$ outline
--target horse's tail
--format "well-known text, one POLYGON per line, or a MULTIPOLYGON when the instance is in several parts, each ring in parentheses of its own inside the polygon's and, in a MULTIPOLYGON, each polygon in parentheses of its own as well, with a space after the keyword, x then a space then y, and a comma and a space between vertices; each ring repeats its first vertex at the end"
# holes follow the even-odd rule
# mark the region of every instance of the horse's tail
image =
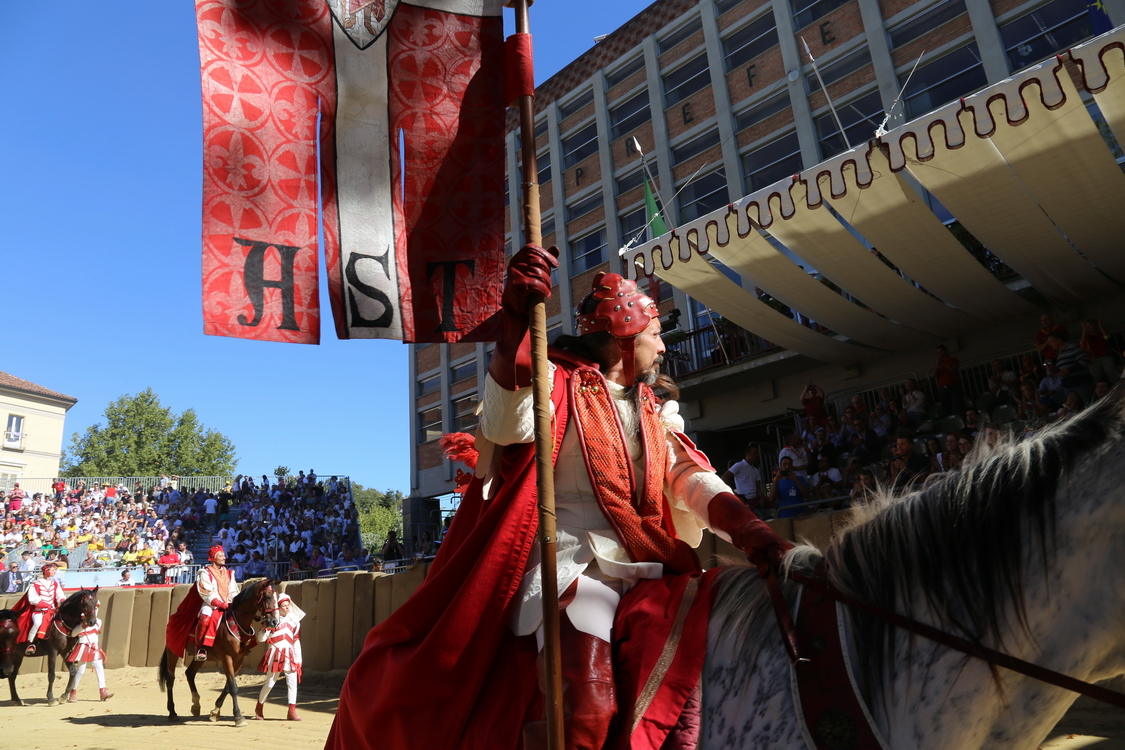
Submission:
POLYGON ((173 679, 168 666, 169 652, 168 648, 166 648, 159 664, 158 671, 158 682, 161 692, 164 692, 170 688, 173 679))

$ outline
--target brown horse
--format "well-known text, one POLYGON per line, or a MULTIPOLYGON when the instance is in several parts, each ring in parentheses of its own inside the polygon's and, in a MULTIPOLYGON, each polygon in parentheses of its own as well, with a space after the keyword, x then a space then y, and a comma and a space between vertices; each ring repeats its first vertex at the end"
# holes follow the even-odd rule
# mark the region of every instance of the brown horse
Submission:
MULTIPOLYGON (((38 642, 37 656, 46 656, 48 660, 48 678, 47 705, 52 706, 59 704, 52 691, 56 670, 56 660, 59 654, 67 656, 78 641, 70 634, 79 625, 86 625, 95 622, 98 586, 93 589, 82 589, 69 596, 59 607, 49 625, 46 637, 38 642)), ((19 639, 15 615, 9 610, 0 611, 0 678, 6 677, 9 681, 11 699, 15 705, 24 705, 17 692, 15 682, 24 658, 36 658, 24 656, 27 643, 16 643, 19 639)))
MULTIPOLYGON (((236 676, 240 670, 248 648, 244 648, 244 644, 250 644, 254 635, 253 622, 260 619, 267 628, 277 627, 277 580, 260 579, 249 584, 237 595, 223 614, 213 646, 206 648, 209 660, 215 660, 226 677, 226 684, 209 715, 211 721, 218 721, 222 704, 229 692, 231 696, 236 727, 241 727, 247 724, 239 708, 236 676)), ((179 720, 174 705, 172 685, 178 657, 167 645, 159 666, 158 680, 161 690, 166 692, 169 721, 179 720)), ((195 685, 195 676, 205 662, 192 660, 186 666, 185 672, 192 696, 192 716, 201 715, 200 696, 195 685)))

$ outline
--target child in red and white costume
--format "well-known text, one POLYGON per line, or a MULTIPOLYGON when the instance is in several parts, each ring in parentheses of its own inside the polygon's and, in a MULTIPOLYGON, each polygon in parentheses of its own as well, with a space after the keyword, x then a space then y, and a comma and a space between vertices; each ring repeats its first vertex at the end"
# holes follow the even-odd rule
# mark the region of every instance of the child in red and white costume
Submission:
POLYGON ((306 614, 293 603, 291 597, 286 594, 280 594, 277 599, 279 619, 278 625, 272 629, 263 628, 257 635, 257 641, 268 643, 268 648, 259 665, 258 670, 269 675, 267 682, 262 687, 255 710, 255 719, 264 719, 263 710, 265 700, 278 678, 279 674, 284 673, 288 691, 288 720, 301 721, 296 712, 297 685, 300 679, 303 661, 300 640, 300 621, 306 614))
POLYGON ((100 618, 95 618, 95 622, 90 625, 80 623, 71 632, 71 637, 77 637, 78 641, 66 660, 75 666, 69 692, 68 703, 77 703, 77 688, 88 663, 92 664, 98 682, 100 699, 102 702, 114 696, 107 691, 104 670, 105 652, 100 648, 99 641, 103 623, 100 618))

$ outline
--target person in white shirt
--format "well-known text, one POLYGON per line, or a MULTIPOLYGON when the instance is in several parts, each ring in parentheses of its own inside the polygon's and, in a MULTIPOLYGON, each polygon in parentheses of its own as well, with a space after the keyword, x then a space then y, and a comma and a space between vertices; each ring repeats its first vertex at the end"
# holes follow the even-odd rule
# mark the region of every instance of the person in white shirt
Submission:
POLYGON ((116 584, 116 586, 124 587, 137 585, 136 583, 131 577, 131 570, 126 568, 121 571, 121 578, 116 584))
POLYGON ((103 665, 106 653, 100 648, 99 637, 103 624, 101 618, 96 618, 94 623, 89 625, 81 622, 71 631, 71 636, 77 638, 77 644, 65 660, 73 665, 74 669, 69 688, 68 703, 77 703, 77 688, 86 668, 87 664, 92 664, 98 683, 100 700, 105 701, 114 696, 107 691, 103 665))
POLYGON ((720 478, 729 485, 733 483, 736 495, 751 509, 755 509, 764 494, 760 472, 756 465, 759 458, 759 448, 753 444, 748 444, 744 459, 731 466, 720 478))
POLYGON ((265 700, 280 675, 284 674, 288 691, 288 721, 301 721, 296 712, 297 685, 302 671, 302 652, 300 640, 300 622, 305 613, 293 603, 289 595, 281 593, 277 599, 279 619, 278 625, 272 629, 262 628, 256 637, 258 641, 268 643, 267 650, 258 667, 259 671, 268 674, 268 679, 260 691, 255 711, 255 719, 260 720, 264 719, 263 711, 265 700))
POLYGON ((900 389, 902 407, 906 410, 909 421, 916 428, 925 421, 926 413, 926 397, 924 392, 919 389, 917 381, 912 378, 906 381, 905 387, 900 389))
POLYGON ((816 496, 826 499, 846 494, 843 475, 839 470, 831 466, 831 462, 828 457, 821 455, 818 460, 818 471, 810 477, 810 485, 813 489, 816 496))

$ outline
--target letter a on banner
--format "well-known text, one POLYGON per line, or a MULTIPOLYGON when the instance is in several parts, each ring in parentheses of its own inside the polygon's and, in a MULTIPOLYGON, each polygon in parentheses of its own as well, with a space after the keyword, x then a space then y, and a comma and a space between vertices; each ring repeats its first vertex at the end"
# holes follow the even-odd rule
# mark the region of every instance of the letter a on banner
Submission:
POLYGON ((335 328, 339 338, 393 338, 415 343, 490 339, 487 321, 498 308, 503 276, 504 115, 502 21, 497 0, 196 0, 204 108, 203 308, 205 333, 282 342, 319 343, 318 233, 322 233, 335 328))

